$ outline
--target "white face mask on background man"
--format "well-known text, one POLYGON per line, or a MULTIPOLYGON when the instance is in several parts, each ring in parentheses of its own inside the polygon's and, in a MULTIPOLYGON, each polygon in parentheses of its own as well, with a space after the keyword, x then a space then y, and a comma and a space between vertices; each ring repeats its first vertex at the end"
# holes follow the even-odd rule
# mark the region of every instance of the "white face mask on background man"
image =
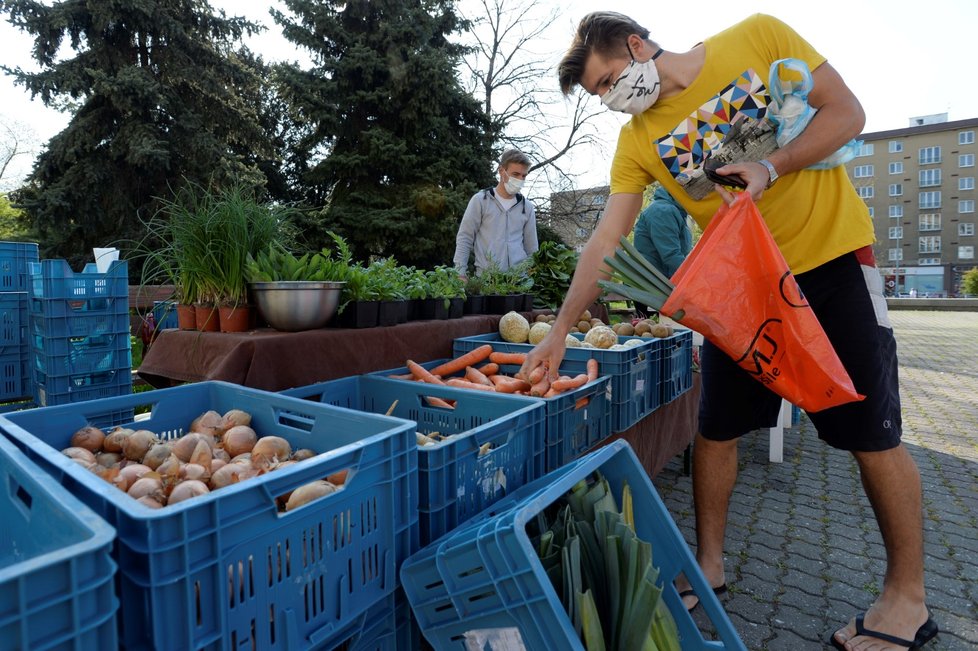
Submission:
POLYGON ((660 90, 660 84, 658 72, 654 61, 662 52, 661 47, 647 62, 639 63, 633 58, 612 86, 599 100, 609 109, 634 115, 640 114, 652 106, 658 98, 660 90))
POLYGON ((507 174, 508 178, 504 184, 504 187, 507 193, 514 195, 520 192, 524 184, 525 180, 516 178, 507 174))

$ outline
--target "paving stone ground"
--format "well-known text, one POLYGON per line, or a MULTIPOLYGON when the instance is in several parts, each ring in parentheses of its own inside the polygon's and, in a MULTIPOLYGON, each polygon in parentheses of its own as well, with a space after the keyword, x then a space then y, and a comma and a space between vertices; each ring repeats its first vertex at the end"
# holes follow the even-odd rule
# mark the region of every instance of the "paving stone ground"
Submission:
MULTIPOLYGON (((749 650, 771 651, 826 648, 829 634, 871 603, 880 590, 884 563, 883 545, 851 455, 832 449, 820 442, 809 420, 802 414, 801 424, 785 431, 783 463, 768 462, 768 431, 750 433, 740 443, 740 472, 731 505, 725 551, 729 592, 720 599, 749 650)), ((978 313, 893 311, 889 314, 897 337, 905 444, 920 468, 923 483, 926 587, 930 612, 942 630, 938 638, 924 649, 958 651, 978 649, 978 313)), ((696 549, 690 478, 683 475, 681 460, 675 459, 655 478, 655 485, 690 546, 696 549)))

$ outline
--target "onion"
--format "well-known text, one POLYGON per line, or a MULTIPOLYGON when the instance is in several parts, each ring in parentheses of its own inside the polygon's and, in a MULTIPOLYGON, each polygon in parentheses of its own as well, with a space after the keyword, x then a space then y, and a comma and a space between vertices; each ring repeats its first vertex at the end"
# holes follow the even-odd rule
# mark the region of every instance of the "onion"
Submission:
POLYGON ((212 452, 213 461, 220 460, 226 463, 231 462, 231 455, 229 455, 227 451, 222 448, 216 447, 212 452))
POLYGON ((130 464, 120 469, 120 470, 114 481, 115 485, 123 491, 128 491, 133 484, 148 473, 152 472, 152 469, 142 464, 130 464))
POLYGON ((235 425, 226 431, 222 438, 222 446, 231 457, 252 451, 258 439, 254 430, 247 425, 235 425))
POLYGON ((92 470, 102 479, 116 486, 116 479, 122 469, 117 465, 114 466, 106 467, 98 466, 92 470))
POLYGON ((149 477, 145 476, 138 479, 127 491, 128 495, 138 500, 143 497, 150 497, 161 504, 165 502, 165 497, 163 487, 163 483, 159 477, 149 477))
POLYGON ((249 413, 238 409, 231 409, 223 415, 219 428, 221 432, 225 432, 237 426, 247 426, 251 424, 252 418, 249 413))
POLYGON ((265 436, 257 441, 251 453, 251 461, 252 465, 261 470, 266 470, 278 463, 289 459, 291 455, 291 446, 285 439, 277 436, 265 436))
POLYGON ((213 436, 196 432, 191 432, 171 443, 171 450, 182 462, 189 462, 199 442, 205 442, 209 447, 213 448, 214 444, 214 440, 213 436))
POLYGON ((133 430, 127 428, 117 427, 106 436, 102 447, 105 452, 122 452, 122 443, 127 437, 133 433, 133 430))
POLYGON ((96 463, 87 461, 83 458, 71 458, 70 460, 83 467, 87 470, 92 472, 96 472, 99 467, 96 463))
POLYGON ((333 493, 337 490, 335 486, 324 480, 318 480, 301 486, 293 491, 286 504, 286 512, 298 508, 315 500, 333 493))
POLYGON ((230 459, 229 463, 234 464, 245 463, 249 465, 251 464, 251 453, 242 453, 244 454, 237 455, 230 459))
POLYGON ((72 447, 78 447, 86 449, 92 452, 97 452, 102 448, 105 438, 105 434, 98 428, 91 426, 85 426, 75 432, 72 436, 70 442, 72 447))
POLYGON ((157 438, 153 432, 146 430, 139 430, 133 432, 122 441, 122 452, 127 459, 137 461, 141 461, 145 456, 151 447, 157 442, 157 438))
POLYGON ((199 440, 189 460, 189 463, 202 466, 209 470, 212 459, 212 453, 211 448, 205 440, 199 440))
POLYGON ((303 448, 295 451, 292 456, 293 461, 302 461, 317 456, 318 453, 313 450, 307 448, 303 448))
POLYGON ((163 507, 162 503, 159 502, 155 499, 149 496, 142 496, 137 501, 147 507, 154 509, 159 509, 163 507))
POLYGON ((181 468, 183 464, 175 455, 171 453, 167 460, 159 465, 156 470, 163 478, 173 479, 179 477, 181 468))
POLYGON ((82 460, 91 465, 95 465, 97 461, 95 454, 91 451, 85 448, 77 447, 69 447, 62 450, 62 453, 74 460, 82 460))
POLYGON ((218 458, 214 458, 211 463, 211 472, 212 474, 228 464, 225 460, 218 458))
POLYGON ((211 473, 205 466, 193 463, 183 464, 180 470, 180 480, 197 480, 207 482, 210 478, 211 473))
POLYGON ((155 470, 164 462, 168 459, 171 454, 169 443, 160 442, 153 445, 143 457, 143 464, 155 470))
POLYGON ((337 486, 343 486, 346 482, 349 469, 344 469, 337 472, 327 476, 326 480, 337 486))
POLYGON ((122 455, 118 453, 102 452, 96 454, 96 462, 100 465, 107 468, 119 464, 123 459, 122 455))
POLYGON ((215 411, 209 410, 196 418, 190 425, 190 432, 207 434, 212 437, 218 434, 222 421, 222 415, 215 411))
POLYGON ((169 505, 175 504, 194 497, 204 495, 210 492, 206 484, 201 481, 195 480, 189 480, 179 483, 170 494, 168 502, 169 505))
POLYGON ((258 471, 249 464, 236 464, 232 463, 224 466, 212 473, 209 484, 212 489, 216 490, 257 476, 258 471))

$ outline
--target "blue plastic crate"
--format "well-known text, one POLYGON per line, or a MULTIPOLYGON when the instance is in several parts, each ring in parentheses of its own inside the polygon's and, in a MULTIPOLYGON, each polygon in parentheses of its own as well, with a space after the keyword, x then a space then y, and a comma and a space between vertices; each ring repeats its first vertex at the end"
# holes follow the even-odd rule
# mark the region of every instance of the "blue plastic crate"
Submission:
POLYGON ((17 346, 25 342, 28 324, 27 297, 27 292, 0 292, 0 347, 17 346))
POLYGON ((545 471, 546 437, 545 411, 540 401, 531 398, 487 393, 387 379, 366 374, 284 391, 283 394, 383 415, 394 405, 391 415, 415 421, 419 432, 426 434, 459 435, 449 440, 428 446, 419 446, 419 520, 421 545, 428 544, 497 501, 513 490, 543 475, 545 471), (455 402, 454 410, 432 405, 425 399, 430 396, 455 402), (488 443, 493 449, 480 456, 480 447, 488 443))
POLYGON ((3 533, 0 537, 0 650, 20 649, 36 651, 58 649, 116 649, 118 644, 116 614, 119 607, 114 588, 116 565, 110 555, 116 531, 40 469, 9 441, 0 436, 0 519, 3 523, 3 533))
MULTIPOLYGON (((571 374, 586 372, 586 360, 593 358, 598 360, 600 374, 611 376, 611 390, 610 407, 612 432, 623 432, 660 406, 660 392, 658 388, 660 365, 660 339, 644 338, 642 344, 626 350, 609 350, 593 348, 567 348, 562 366, 571 374)), ((528 344, 517 344, 503 341, 498 332, 454 339, 453 355, 458 356, 488 343, 495 351, 525 353, 534 347, 528 344)), ((618 342, 623 344, 630 339, 641 339, 637 337, 619 337, 618 342)), ((574 333, 575 338, 583 341, 584 335, 574 333)))
POLYGON ((402 590, 398 590, 378 602, 362 617, 356 632, 337 646, 327 647, 324 651, 414 651, 420 649, 420 633, 413 621, 413 616, 402 590))
POLYGON ((38 244, 25 242, 0 242, 0 292, 27 292, 30 278, 28 263, 37 262, 39 258, 38 251, 38 244))
POLYGON ((165 329, 175 329, 179 327, 178 318, 176 307, 176 301, 170 300, 164 301, 154 301, 154 305, 152 311, 156 331, 161 331, 165 329))
POLYGON ((105 310, 77 311, 72 308, 69 301, 58 299, 49 300, 31 299, 29 305, 30 335, 34 337, 51 338, 64 338, 95 337, 110 334, 129 334, 130 326, 127 300, 113 298, 105 310))
POLYGON ((692 387, 692 331, 688 329, 682 329, 676 328, 672 336, 662 339, 662 364, 660 373, 661 401, 663 405, 668 403, 692 387))
POLYGON ((25 357, 24 347, 20 346, 4 348, 0 355, 0 401, 17 400, 32 395, 32 385, 30 369, 25 357))
POLYGON ((52 338, 35 340, 42 346, 33 346, 31 357, 34 371, 45 375, 50 379, 56 376, 71 376, 76 377, 83 374, 94 374, 117 369, 132 369, 131 342, 128 333, 79 338, 52 338))
MULTIPOLYGON (((36 404, 43 407, 69 404, 124 396, 132 394, 132 373, 130 367, 119 369, 63 376, 48 376, 37 370, 33 370, 32 398, 36 404)), ((98 427, 106 427, 124 424, 131 421, 133 417, 133 409, 108 410, 93 417, 91 424, 98 427)))
POLYGON ((119 565, 121 644, 127 648, 236 649, 245 648, 298 649, 328 646, 346 626, 397 586, 397 567, 417 546, 417 446, 412 422, 324 405, 221 382, 203 382, 127 396, 6 414, 0 417, 0 430, 74 494, 117 528, 118 536, 114 555, 119 565), (321 454, 311 459, 160 510, 148 509, 61 454, 76 429, 106 414, 143 406, 150 408, 148 419, 131 424, 170 439, 181 436, 195 417, 208 410, 244 409, 252 414, 252 427, 261 435, 280 435, 296 448, 312 448, 321 454), (304 484, 345 469, 350 470, 344 489, 290 513, 279 513, 275 499, 304 484))
MULTIPOLYGON (((603 375, 581 387, 550 398, 528 398, 544 402, 546 417, 546 444, 547 448, 545 468, 546 473, 553 470, 576 458, 611 435, 610 425, 611 419, 609 391, 610 387, 610 376, 603 375)), ((371 373, 378 376, 405 375, 410 371, 405 367, 371 373)), ((509 365, 501 365, 501 372, 510 375, 516 374, 520 367, 509 365)), ((422 363, 429 370, 449 360, 443 359, 422 363)), ((563 365, 560 370, 561 374, 571 374, 563 365)))
POLYGON ((690 651, 713 649, 746 650, 723 609, 709 586, 683 538, 633 451, 624 441, 617 441, 523 488, 450 534, 408 559, 401 569, 402 584, 424 637, 439 651, 465 650, 467 632, 506 628, 516 629, 526 649, 563 649, 580 651, 584 649, 527 535, 526 524, 596 470, 608 480, 620 506, 622 487, 626 481, 632 490, 635 525, 638 536, 652 545, 652 558, 659 571, 659 584, 664 588, 663 597, 678 626, 683 650, 690 651), (706 640, 685 608, 673 582, 681 572, 689 579, 700 598, 701 610, 709 618, 719 640, 706 640))
POLYGON ((121 298, 128 300, 128 261, 113 261, 106 273, 98 273, 95 263, 88 263, 80 273, 75 273, 64 259, 49 259, 27 264, 31 276, 30 293, 32 298, 51 299, 62 299, 74 301, 90 301, 96 304, 98 300, 121 298))

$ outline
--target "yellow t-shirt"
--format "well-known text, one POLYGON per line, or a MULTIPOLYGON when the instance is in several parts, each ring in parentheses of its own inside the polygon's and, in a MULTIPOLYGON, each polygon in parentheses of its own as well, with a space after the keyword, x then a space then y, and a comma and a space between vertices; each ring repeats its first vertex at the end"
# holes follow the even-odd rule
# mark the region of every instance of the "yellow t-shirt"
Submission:
MULTIPOLYGON (((677 95, 657 101, 653 107, 630 120, 621 130, 611 172, 611 193, 641 193, 648 184, 657 179, 705 229, 722 201, 715 191, 701 201, 693 200, 676 180, 677 175, 698 168, 706 152, 718 147, 733 120, 741 113, 758 119, 764 116, 771 99, 766 86, 770 64, 779 59, 791 57, 805 61, 813 71, 826 60, 788 26, 773 17, 757 14, 704 41, 705 53, 704 67, 691 85, 677 95)), ((842 165, 828 170, 804 170, 784 176, 765 193, 757 205, 793 273, 802 273, 874 241, 874 231, 866 205, 857 194, 842 165)))

